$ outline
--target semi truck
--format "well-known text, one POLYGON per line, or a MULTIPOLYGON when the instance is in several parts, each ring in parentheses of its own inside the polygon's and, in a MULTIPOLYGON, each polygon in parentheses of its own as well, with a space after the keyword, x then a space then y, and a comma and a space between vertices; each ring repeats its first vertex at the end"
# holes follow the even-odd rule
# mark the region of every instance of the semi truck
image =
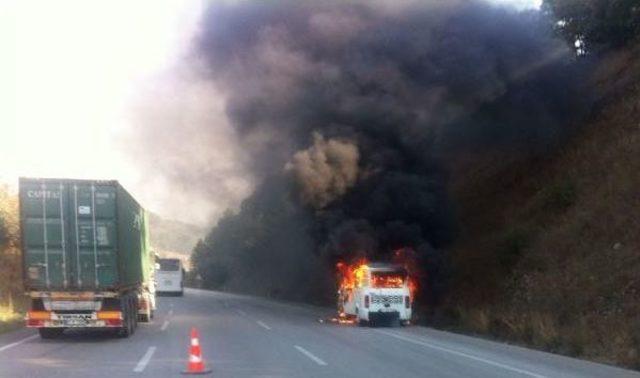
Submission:
POLYGON ((61 335, 65 329, 80 328, 112 329, 124 338, 135 332, 138 320, 150 322, 155 310, 155 292, 153 276, 155 256, 149 245, 146 212, 116 180, 93 180, 20 178, 19 185, 24 287, 30 299, 30 307, 26 316, 26 327, 38 328, 41 338, 53 338, 61 335))
POLYGON ((341 280, 341 284, 338 293, 338 310, 341 317, 347 319, 352 319, 360 325, 374 325, 382 323, 406 325, 410 322, 412 314, 412 300, 408 274, 405 268, 397 265, 384 263, 371 263, 369 264, 361 264, 351 269, 347 269, 347 273, 341 280))

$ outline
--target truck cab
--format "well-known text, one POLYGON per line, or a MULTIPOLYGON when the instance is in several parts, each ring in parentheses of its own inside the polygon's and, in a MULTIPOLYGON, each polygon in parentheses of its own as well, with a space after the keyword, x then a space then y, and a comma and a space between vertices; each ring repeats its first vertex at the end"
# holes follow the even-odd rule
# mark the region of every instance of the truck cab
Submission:
POLYGON ((392 324, 397 323, 404 325, 409 323, 412 313, 412 300, 409 286, 408 273, 403 267, 391 264, 374 263, 360 265, 355 271, 353 285, 343 285, 338 292, 338 309, 342 316, 355 319, 360 325, 384 323, 392 324))

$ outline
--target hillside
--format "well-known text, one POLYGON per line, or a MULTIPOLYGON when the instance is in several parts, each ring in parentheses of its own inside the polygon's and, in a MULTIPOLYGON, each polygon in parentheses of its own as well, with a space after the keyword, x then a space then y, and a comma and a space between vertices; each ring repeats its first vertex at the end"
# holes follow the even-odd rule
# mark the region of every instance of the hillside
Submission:
POLYGON ((640 46, 611 54, 600 61, 590 82, 598 98, 589 118, 575 137, 552 155, 523 158, 496 155, 489 157, 468 156, 453 163, 452 191, 457 204, 460 223, 459 238, 451 250, 456 269, 451 288, 453 295, 443 310, 443 318, 454 319, 453 326, 464 331, 490 335, 565 354, 636 368, 640 368, 640 320, 637 315, 640 309, 640 189, 640 123, 640 46))
POLYGON ((203 237, 205 230, 198 226, 174 220, 165 219, 151 212, 149 216, 151 244, 162 257, 167 257, 180 258, 187 264, 191 253, 198 240, 203 237))

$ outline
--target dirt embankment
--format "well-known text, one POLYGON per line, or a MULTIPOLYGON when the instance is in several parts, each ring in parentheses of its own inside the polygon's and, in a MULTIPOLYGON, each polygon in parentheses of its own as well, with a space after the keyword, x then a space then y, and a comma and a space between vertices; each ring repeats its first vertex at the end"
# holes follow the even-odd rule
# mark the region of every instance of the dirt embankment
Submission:
POLYGON ((550 155, 522 158, 495 155, 491 157, 468 156, 464 161, 458 160, 453 169, 452 188, 461 224, 458 241, 451 250, 456 268, 451 298, 443 310, 447 319, 454 319, 453 326, 466 331, 491 335, 547 350, 640 369, 640 209, 640 46, 603 57, 591 79, 598 98, 589 118, 570 141, 550 155))

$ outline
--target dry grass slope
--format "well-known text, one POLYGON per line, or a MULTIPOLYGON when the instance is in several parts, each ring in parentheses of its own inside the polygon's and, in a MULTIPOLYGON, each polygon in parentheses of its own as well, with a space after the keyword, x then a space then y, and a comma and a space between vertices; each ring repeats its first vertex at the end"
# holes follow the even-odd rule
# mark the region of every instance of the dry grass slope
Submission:
POLYGON ((452 248, 456 269, 453 292, 457 295, 447 305, 447 309, 457 320, 456 325, 464 330, 487 334, 562 353, 640 369, 640 211, 640 47, 634 49, 614 54, 603 60, 593 78, 593 84, 600 96, 598 107, 579 135, 552 156, 508 161, 504 156, 485 157, 480 161, 471 157, 457 165, 459 174, 454 174, 453 191, 459 205, 459 215, 462 223, 460 241, 452 248))

